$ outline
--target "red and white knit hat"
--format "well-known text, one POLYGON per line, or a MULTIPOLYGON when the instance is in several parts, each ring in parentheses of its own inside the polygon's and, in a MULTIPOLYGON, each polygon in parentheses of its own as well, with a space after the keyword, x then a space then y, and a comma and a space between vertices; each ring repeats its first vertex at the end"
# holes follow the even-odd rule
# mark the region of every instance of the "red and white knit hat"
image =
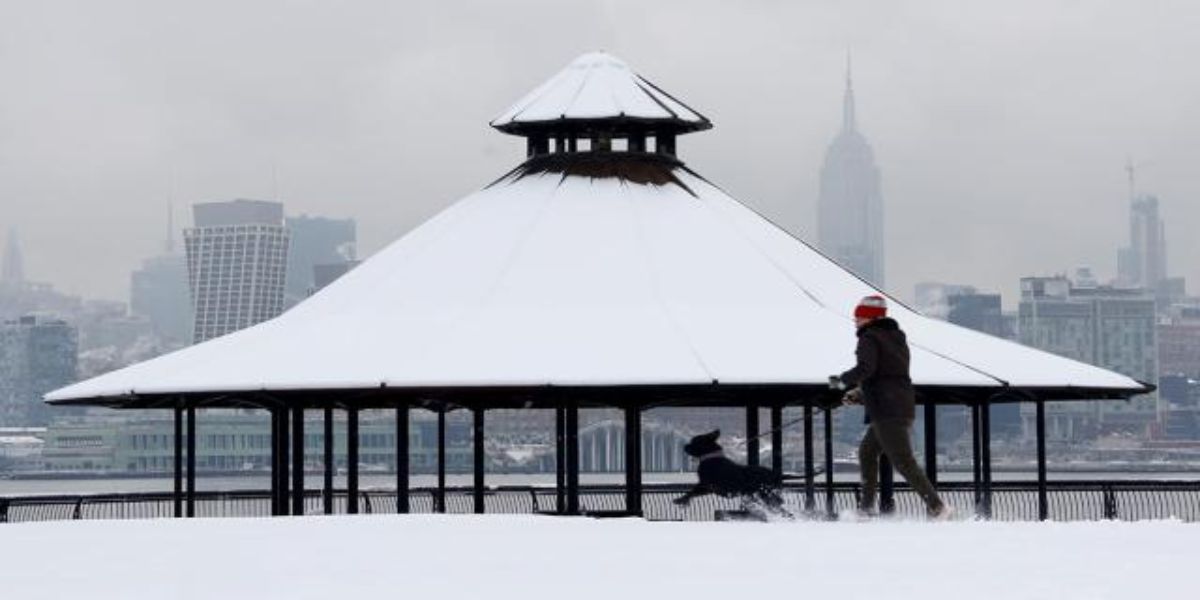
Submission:
POLYGON ((887 305, 885 299, 877 294, 863 297, 854 310, 854 317, 858 318, 873 319, 887 316, 887 305))

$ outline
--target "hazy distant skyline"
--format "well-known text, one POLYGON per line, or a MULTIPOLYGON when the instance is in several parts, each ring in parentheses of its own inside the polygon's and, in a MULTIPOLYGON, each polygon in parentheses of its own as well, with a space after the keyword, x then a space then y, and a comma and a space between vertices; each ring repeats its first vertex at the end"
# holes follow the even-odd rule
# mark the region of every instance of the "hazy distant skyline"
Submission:
POLYGON ((29 278, 89 297, 126 298, 130 271, 163 248, 167 201, 174 202, 177 225, 187 224, 192 202, 278 196, 289 212, 358 219, 360 255, 365 257, 523 160, 523 142, 490 129, 486 122, 582 52, 603 47, 713 120, 715 129, 679 139, 681 159, 744 202, 814 242, 820 158, 839 127, 845 53, 853 51, 858 122, 877 154, 885 203, 888 291, 907 299, 919 280, 968 283, 1015 299, 1018 277, 1091 266, 1103 280, 1115 275, 1116 253, 1128 238, 1127 158, 1138 164, 1139 191, 1156 194, 1167 222, 1168 270, 1200 286, 1200 239, 1191 233, 1200 222, 1200 180, 1191 168, 1200 154, 1200 82, 1189 59, 1200 55, 1200 9, 1188 2, 900 2, 563 2, 559 1, 174 3, 117 1, 0 3, 0 232, 18 228, 29 278))

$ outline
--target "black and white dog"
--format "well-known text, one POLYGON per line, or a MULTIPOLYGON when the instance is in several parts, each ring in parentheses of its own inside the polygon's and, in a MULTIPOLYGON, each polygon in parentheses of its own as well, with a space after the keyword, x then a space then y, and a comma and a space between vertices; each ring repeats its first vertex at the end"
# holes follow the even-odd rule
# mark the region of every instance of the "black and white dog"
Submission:
POLYGON ((685 452, 699 461, 697 472, 699 481, 693 488, 673 502, 679 505, 686 505, 695 497, 709 494, 742 499, 746 505, 756 504, 777 514, 788 514, 782 509, 783 499, 781 494, 782 478, 771 470, 764 467, 741 465, 726 457, 717 441, 721 432, 717 430, 693 437, 684 447, 685 452))

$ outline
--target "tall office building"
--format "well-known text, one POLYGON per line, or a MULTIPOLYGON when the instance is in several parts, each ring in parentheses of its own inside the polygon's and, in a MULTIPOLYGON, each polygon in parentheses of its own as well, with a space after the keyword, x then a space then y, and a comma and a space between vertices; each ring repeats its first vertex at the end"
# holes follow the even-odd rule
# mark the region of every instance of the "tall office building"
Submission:
POLYGON ((356 259, 356 222, 352 219, 337 219, 303 215, 296 217, 287 217, 286 222, 290 237, 287 273, 286 297, 285 301, 288 306, 298 303, 320 287, 316 280, 317 274, 329 275, 341 268, 342 273, 348 270, 356 259))
POLYGON ((884 271, 883 210, 879 170, 876 165, 872 148, 857 128, 854 95, 848 68, 844 95, 842 129, 828 148, 820 175, 820 192, 818 206, 818 245, 821 251, 844 267, 878 287, 884 287, 884 271))
MULTIPOLYGON (((1022 278, 1018 323, 1019 341, 1027 345, 1119 372, 1147 383, 1156 384, 1158 380, 1158 359, 1156 330, 1155 299, 1144 290, 1079 284, 1063 276, 1022 278)), ((1048 429, 1051 436, 1061 440, 1081 440, 1112 431, 1122 431, 1146 434, 1160 422, 1157 393, 1135 397, 1132 401, 1078 402, 1053 403, 1047 404, 1048 429)), ((1032 423, 1026 418, 1027 430, 1032 423)))
POLYGON ((49 421, 48 407, 42 400, 41 395, 76 381, 77 353, 77 333, 75 327, 63 321, 33 316, 26 316, 0 323, 0 426, 43 426, 49 421))
POLYGON ((186 344, 192 340, 193 319, 186 257, 177 251, 172 220, 168 213, 167 236, 163 254, 145 259, 140 269, 131 272, 130 309, 133 314, 145 317, 149 320, 157 337, 171 345, 186 344))
POLYGON ((0 285, 14 287, 21 285, 24 281, 24 268, 23 259, 17 238, 17 231, 13 228, 9 230, 5 250, 0 267, 0 285))
POLYGON ((193 227, 185 230, 187 265, 194 315, 193 340, 200 342, 229 333, 277 316, 283 309, 289 235, 284 223, 282 203, 239 199, 233 201, 195 204, 193 208, 193 227))
POLYGON ((1130 207, 1130 246, 1121 249, 1118 255, 1118 283, 1124 287, 1142 288, 1157 294, 1167 277, 1165 232, 1163 222, 1160 217, 1158 198, 1150 195, 1132 197, 1130 207))

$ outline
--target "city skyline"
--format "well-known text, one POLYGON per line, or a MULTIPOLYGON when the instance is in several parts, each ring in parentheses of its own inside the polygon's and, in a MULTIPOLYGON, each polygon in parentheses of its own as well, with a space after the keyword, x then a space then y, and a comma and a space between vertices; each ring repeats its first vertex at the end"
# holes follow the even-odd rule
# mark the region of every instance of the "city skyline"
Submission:
POLYGON ((1088 27, 1073 26, 1080 14, 1070 2, 964 9, 930 2, 901 7, 766 7, 754 12, 707 5, 694 8, 688 29, 675 26, 676 5, 644 7, 640 19, 621 19, 633 6, 625 2, 595 2, 569 8, 524 1, 519 7, 543 11, 543 24, 522 23, 512 11, 470 2, 456 7, 363 5, 356 12, 317 7, 296 8, 276 23, 276 11, 252 6, 233 24, 219 7, 147 8, 137 18, 88 6, 26 8, 0 26, 15 51, 0 57, 18 92, 0 100, 0 230, 19 229, 29 277, 87 297, 125 298, 128 273, 157 251, 162 207, 237 197, 280 199, 296 212, 359 220, 359 256, 368 257, 483 181, 498 177, 523 148, 492 135, 485 123, 515 95, 583 50, 604 46, 719 117, 712 135, 685 141, 688 163, 768 216, 815 244, 818 170, 827 140, 836 132, 845 50, 854 49, 859 108, 886 174, 888 291, 905 298, 919 280, 969 281, 1013 299, 1020 276, 1091 266, 1104 281, 1116 275, 1116 249, 1127 244, 1126 159, 1138 162, 1139 191, 1159 196, 1174 274, 1200 281, 1199 242, 1187 230, 1200 219, 1200 183, 1191 177, 1189 159, 1200 152, 1197 85, 1167 70, 1172 57, 1194 54, 1196 17, 1181 4, 1147 12, 1133 7, 1091 7, 1088 27), (127 223, 107 237, 83 233, 96 222, 127 223), (271 49, 260 49, 255 31, 269 23, 277 34, 271 49), (214 28, 226 32, 221 42, 199 32, 214 28), (472 94, 461 94, 460 79, 472 79, 472 94), (49 27, 65 35, 38 35, 49 27))

